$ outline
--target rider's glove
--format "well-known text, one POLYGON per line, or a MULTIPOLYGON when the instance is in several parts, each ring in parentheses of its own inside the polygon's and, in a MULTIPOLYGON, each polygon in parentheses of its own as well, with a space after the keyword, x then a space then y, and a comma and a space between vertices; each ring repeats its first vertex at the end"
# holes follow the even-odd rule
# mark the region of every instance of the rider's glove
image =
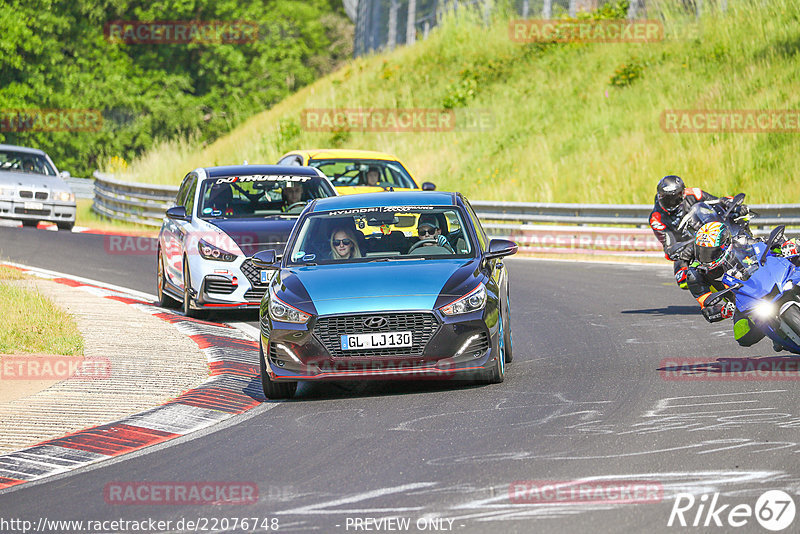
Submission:
POLYGON ((731 302, 727 302, 722 306, 721 314, 722 318, 730 318, 734 315, 735 309, 735 305, 731 302))
POLYGON ((703 307, 701 311, 705 319, 709 322, 717 322, 733 316, 735 308, 733 304, 728 302, 718 303, 711 306, 703 307))

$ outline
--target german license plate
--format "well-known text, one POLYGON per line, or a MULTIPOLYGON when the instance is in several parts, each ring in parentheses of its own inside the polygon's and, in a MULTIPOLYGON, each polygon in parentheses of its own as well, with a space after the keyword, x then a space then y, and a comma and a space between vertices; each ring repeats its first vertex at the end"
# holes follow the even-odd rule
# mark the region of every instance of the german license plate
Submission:
POLYGON ((261 270, 260 273, 260 282, 261 284, 265 284, 269 283, 271 279, 274 275, 276 271, 274 270, 261 270))
POLYGON ((378 348, 387 348, 412 347, 412 334, 409 330, 405 332, 373 333, 363 334, 347 334, 341 336, 341 346, 342 350, 358 350, 378 348))
POLYGON ((39 202, 24 202, 24 209, 29 210, 42 210, 44 207, 43 203, 39 202))

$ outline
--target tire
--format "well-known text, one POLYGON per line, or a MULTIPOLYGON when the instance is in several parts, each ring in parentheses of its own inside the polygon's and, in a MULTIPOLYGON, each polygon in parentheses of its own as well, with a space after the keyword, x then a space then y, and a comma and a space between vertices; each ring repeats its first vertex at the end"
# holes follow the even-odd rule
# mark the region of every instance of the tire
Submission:
POLYGON ((72 230, 74 226, 74 222, 58 222, 56 224, 59 231, 72 231, 72 230))
POLYGON ((506 299, 506 309, 503 317, 505 321, 504 330, 504 339, 505 363, 511 363, 513 359, 512 348, 513 347, 512 340, 511 318, 510 307, 510 294, 507 292, 506 299))
POLYGON ((163 264, 163 258, 159 248, 157 255, 157 302, 160 307, 175 308, 180 304, 177 300, 164 293, 163 288, 165 281, 165 274, 163 264))
POLYGON ((184 257, 183 268, 184 292, 182 307, 184 315, 191 318, 204 318, 206 314, 201 310, 196 310, 191 308, 191 295, 190 291, 191 285, 190 273, 186 259, 184 257))
POLYGON ((38 226, 39 221, 33 220, 22 220, 22 226, 25 227, 34 227, 34 228, 38 226))
POLYGON ((275 382, 271 381, 267 372, 265 358, 261 344, 259 340, 260 365, 260 369, 262 388, 265 397, 271 400, 288 399, 294 396, 298 383, 296 382, 275 382))
POLYGON ((505 377, 505 364, 506 360, 505 351, 505 329, 504 327, 505 319, 502 315, 499 319, 499 323, 501 326, 501 332, 498 333, 498 345, 497 349, 498 355, 495 359, 496 364, 490 370, 485 372, 483 376, 479 381, 484 384, 495 384, 503 382, 505 377))
POLYGON ((800 307, 796 306, 790 306, 786 310, 782 316, 783 321, 793 330, 796 335, 800 336, 800 307))

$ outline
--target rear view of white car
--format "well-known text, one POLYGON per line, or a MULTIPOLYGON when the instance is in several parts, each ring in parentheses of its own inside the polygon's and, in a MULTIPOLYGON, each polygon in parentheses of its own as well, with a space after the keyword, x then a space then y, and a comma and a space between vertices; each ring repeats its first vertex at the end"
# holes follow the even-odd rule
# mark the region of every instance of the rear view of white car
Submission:
POLYGON ((76 208, 75 196, 62 178, 69 177, 69 173, 59 173, 53 162, 47 154, 41 150, 11 145, 0 144, 0 218, 19 220, 25 226, 35 227, 41 221, 55 223, 59 230, 71 230, 75 224, 76 208))
POLYGON ((160 306, 181 305, 186 316, 198 317, 210 310, 257 308, 268 286, 270 272, 254 267, 251 256, 260 250, 273 249, 282 251, 301 211, 317 199, 336 195, 335 189, 321 172, 310 167, 263 165, 234 166, 199 168, 186 175, 179 189, 174 207, 167 210, 159 236, 157 259, 157 292, 160 306))

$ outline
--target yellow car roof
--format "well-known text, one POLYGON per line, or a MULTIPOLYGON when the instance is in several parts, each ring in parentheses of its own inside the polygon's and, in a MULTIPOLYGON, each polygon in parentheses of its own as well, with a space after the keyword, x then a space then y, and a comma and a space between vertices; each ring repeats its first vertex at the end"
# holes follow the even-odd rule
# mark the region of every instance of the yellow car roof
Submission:
POLYGON ((298 154, 310 159, 338 159, 336 158, 348 159, 352 158, 357 159, 390 160, 399 162, 398 158, 391 154, 381 152, 364 150, 340 149, 305 149, 301 150, 290 151, 291 154, 298 154))

